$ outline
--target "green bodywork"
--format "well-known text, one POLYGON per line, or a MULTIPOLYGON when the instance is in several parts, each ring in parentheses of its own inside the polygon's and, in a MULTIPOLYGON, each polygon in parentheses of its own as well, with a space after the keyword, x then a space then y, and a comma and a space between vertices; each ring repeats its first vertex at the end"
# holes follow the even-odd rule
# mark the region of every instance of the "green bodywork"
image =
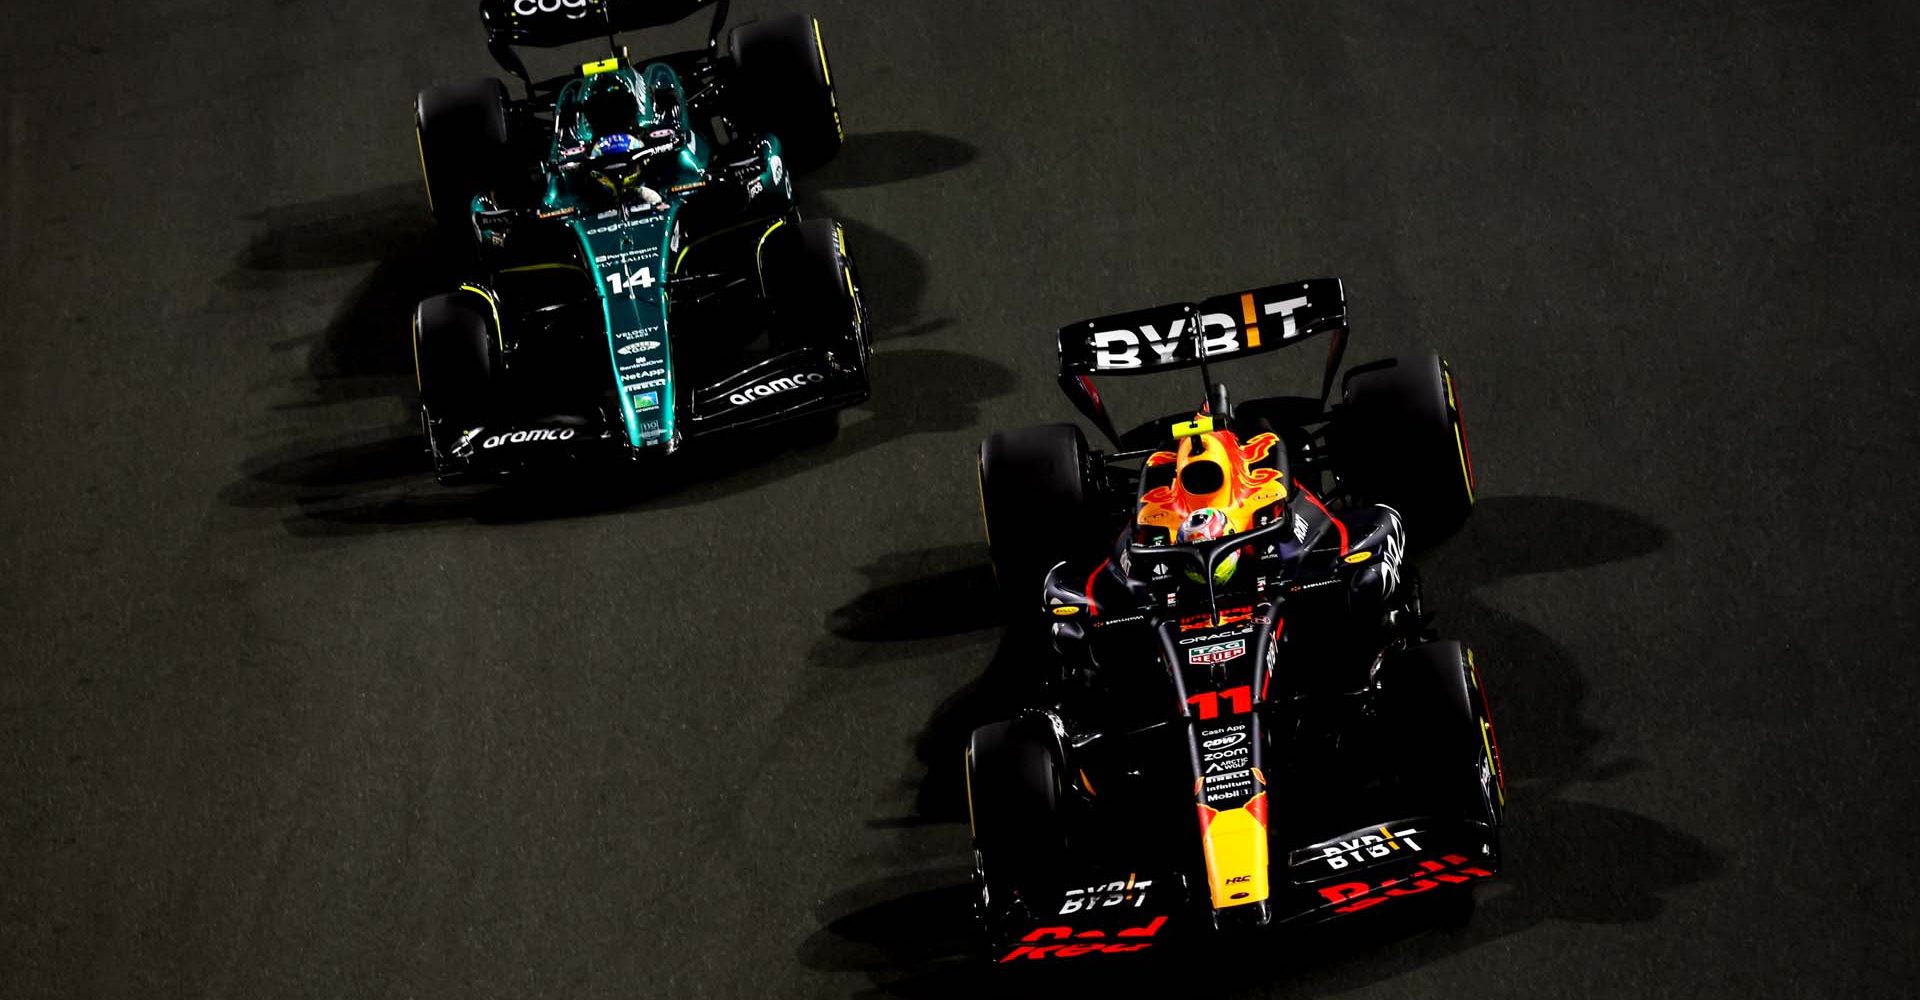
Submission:
MULTIPOLYGON (((676 445, 676 399, 668 282, 687 246, 680 226, 682 209, 707 187, 714 152, 712 140, 689 127, 680 114, 662 115, 654 96, 671 91, 675 108, 687 107, 681 77, 665 63, 651 63, 641 68, 590 66, 561 89, 555 103, 555 136, 543 167, 547 180, 540 215, 563 219, 577 238, 603 307, 608 354, 618 391, 628 443, 636 449, 676 445), (561 165, 589 157, 602 136, 593 134, 582 110, 590 98, 610 87, 622 87, 637 97, 640 112, 631 133, 644 142, 670 128, 679 147, 668 170, 650 172, 651 189, 632 176, 620 181, 583 170, 563 170, 561 165)), ((758 142, 759 179, 749 185, 752 193, 775 192, 790 206, 792 193, 777 139, 769 135, 758 142)))

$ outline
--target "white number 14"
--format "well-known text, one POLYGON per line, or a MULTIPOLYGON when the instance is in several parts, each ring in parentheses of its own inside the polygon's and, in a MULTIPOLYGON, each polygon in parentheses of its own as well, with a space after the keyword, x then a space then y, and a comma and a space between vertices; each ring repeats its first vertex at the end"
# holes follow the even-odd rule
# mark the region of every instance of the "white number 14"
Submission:
POLYGON ((609 275, 607 281, 612 292, 617 295, 626 294, 633 288, 650 289, 657 283, 651 272, 650 267, 641 267, 635 276, 616 271, 609 275))

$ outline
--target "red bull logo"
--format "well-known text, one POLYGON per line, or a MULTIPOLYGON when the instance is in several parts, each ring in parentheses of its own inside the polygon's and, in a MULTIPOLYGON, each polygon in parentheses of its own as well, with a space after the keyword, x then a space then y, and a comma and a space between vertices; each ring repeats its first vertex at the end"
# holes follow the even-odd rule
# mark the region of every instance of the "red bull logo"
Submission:
POLYGON ((1053 958, 1072 958, 1093 954, 1117 954, 1143 951, 1153 944, 1151 940, 1161 930, 1168 918, 1163 914, 1144 926, 1119 930, 1110 939, 1106 931, 1094 929, 1077 932, 1070 926, 1039 927, 1021 938, 1021 943, 998 961, 1003 964, 1017 959, 1038 960, 1053 958))

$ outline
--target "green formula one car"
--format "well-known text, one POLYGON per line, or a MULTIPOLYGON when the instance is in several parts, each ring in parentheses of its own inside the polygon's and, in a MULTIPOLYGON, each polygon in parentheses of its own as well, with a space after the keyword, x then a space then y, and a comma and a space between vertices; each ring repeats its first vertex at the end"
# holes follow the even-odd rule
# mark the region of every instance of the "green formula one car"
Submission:
POLYGON ((421 421, 437 475, 444 484, 535 474, 584 460, 672 453, 700 435, 802 419, 829 433, 840 409, 868 398, 869 320, 841 226, 831 219, 803 219, 796 206, 791 175, 823 164, 839 151, 844 137, 818 21, 796 14, 738 26, 724 34, 726 0, 482 0, 481 12, 494 58, 524 86, 518 100, 498 78, 438 86, 420 94, 416 106, 420 153, 433 215, 458 288, 419 303, 413 333, 421 421), (640 61, 629 59, 616 33, 673 22, 711 5, 715 11, 707 47, 640 61), (555 46, 607 37, 613 54, 554 79, 535 82, 517 48, 555 46))

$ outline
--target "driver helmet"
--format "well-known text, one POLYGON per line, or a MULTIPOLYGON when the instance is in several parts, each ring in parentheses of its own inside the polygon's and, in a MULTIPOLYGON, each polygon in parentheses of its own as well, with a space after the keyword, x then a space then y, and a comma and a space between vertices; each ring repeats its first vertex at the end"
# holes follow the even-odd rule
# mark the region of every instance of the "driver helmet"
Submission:
POLYGON ((632 134, 640 129, 644 108, 642 100, 622 73, 615 72, 595 77, 580 106, 580 139, 598 144, 620 135, 632 138, 632 134))
MULTIPOLYGON (((1208 507, 1195 510, 1181 523, 1177 535, 1178 543, 1189 544, 1216 540, 1232 534, 1234 530, 1227 512, 1218 508, 1208 507)), ((1213 575, 1215 583, 1224 583, 1230 581, 1237 569, 1241 554, 1238 549, 1227 554, 1216 564, 1213 575)), ((1188 568, 1187 577, 1195 582, 1206 582, 1198 569, 1188 568)))

